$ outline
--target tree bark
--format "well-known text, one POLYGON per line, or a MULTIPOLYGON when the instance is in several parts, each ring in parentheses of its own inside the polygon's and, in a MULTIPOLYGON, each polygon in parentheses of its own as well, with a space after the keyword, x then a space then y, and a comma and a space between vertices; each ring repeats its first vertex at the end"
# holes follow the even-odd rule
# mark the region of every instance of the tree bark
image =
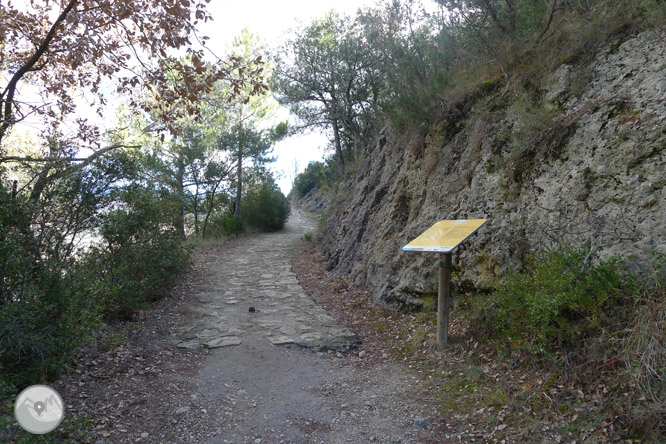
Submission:
POLYGON ((0 147, 6 132, 13 123, 13 109, 14 97, 18 83, 23 77, 27 73, 32 70, 43 55, 47 50, 56 33, 58 27, 65 21, 67 16, 75 6, 78 0, 70 0, 67 5, 58 17, 41 43, 31 58, 22 66, 21 66, 11 78, 7 86, 0 96, 0 131, 0 147))
POLYGON ((185 240, 184 213, 185 215, 184 200, 184 184, 183 186, 185 170, 183 154, 179 152, 177 160, 177 168, 176 187, 178 203, 177 204, 178 206, 175 223, 175 227, 180 236, 185 240))
POLYGON ((242 144, 238 148, 237 171, 237 181, 236 194, 234 214, 239 218, 241 214, 241 206, 242 184, 242 167, 243 155, 242 144))
POLYGON ((202 230, 202 234, 201 238, 205 240, 205 238, 208 222, 214 206, 214 199, 216 191, 221 182, 218 182, 213 189, 210 196, 209 204, 205 218, 203 224, 202 230))
POLYGON ((195 232, 195 236, 198 237, 199 233, 199 215, 198 206, 199 186, 197 182, 195 192, 193 205, 194 217, 195 220, 194 224, 195 232))
POLYGON ((516 27, 517 21, 516 0, 506 0, 508 11, 508 28, 511 38, 515 35, 517 29, 516 27))
POLYGON ((344 161, 341 144, 340 136, 340 132, 338 120, 337 118, 332 119, 332 124, 335 144, 336 154, 338 158, 338 164, 340 172, 343 173, 345 169, 344 161))

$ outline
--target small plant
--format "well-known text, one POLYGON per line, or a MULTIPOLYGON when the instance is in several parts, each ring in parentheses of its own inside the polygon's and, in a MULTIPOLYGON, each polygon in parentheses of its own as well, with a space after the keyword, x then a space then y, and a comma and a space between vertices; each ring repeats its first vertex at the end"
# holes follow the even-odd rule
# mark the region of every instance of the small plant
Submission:
POLYGON ((243 225, 242 221, 239 217, 234 214, 230 212, 226 212, 219 221, 220 231, 221 229, 222 234, 227 236, 234 235, 238 235, 242 231, 243 225))
POLYGON ((149 190, 132 189, 122 194, 125 208, 115 210, 109 213, 100 230, 105 244, 103 248, 92 248, 82 265, 82 272, 89 276, 86 286, 87 293, 98 295, 106 319, 130 319, 138 309, 145 307, 147 303, 160 299, 189 263, 189 251, 184 248, 180 236, 174 228, 160 223, 170 215, 169 208, 157 194, 149 190))
POLYGON ((321 231, 322 231, 325 225, 326 221, 326 212, 322 212, 319 217, 318 224, 318 230, 321 231))
POLYGON ((312 242, 313 238, 312 233, 307 233, 301 238, 306 242, 312 242))
POLYGON ((505 338, 513 347, 526 350, 536 354, 542 354, 554 351, 558 347, 568 347, 578 340, 589 336, 603 325, 608 325, 608 318, 622 317, 622 305, 614 303, 620 298, 624 284, 616 259, 596 265, 591 264, 594 259, 592 253, 579 249, 569 248, 561 251, 550 250, 534 254, 528 258, 527 270, 510 275, 507 280, 496 289, 494 297, 496 301, 486 313, 485 326, 496 336, 505 338))
POLYGON ((502 80, 501 77, 493 77, 483 81, 482 81, 479 87, 482 91, 487 92, 493 91, 496 87, 500 85, 502 80))

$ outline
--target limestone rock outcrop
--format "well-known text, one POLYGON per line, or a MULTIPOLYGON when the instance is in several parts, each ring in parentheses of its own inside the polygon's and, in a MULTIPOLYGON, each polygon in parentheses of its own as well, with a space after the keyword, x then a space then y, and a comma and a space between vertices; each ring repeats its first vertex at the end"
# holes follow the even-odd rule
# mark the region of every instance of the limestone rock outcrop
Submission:
POLYGON ((457 287, 488 288, 508 270, 520 267, 528 253, 537 249, 570 243, 594 250, 603 259, 614 255, 629 258, 630 265, 648 272, 652 253, 666 254, 666 31, 653 29, 600 52, 592 64, 579 68, 562 63, 543 84, 543 115, 533 115, 513 103, 496 106, 502 91, 495 91, 476 101, 469 112, 458 120, 449 119, 420 133, 398 137, 390 127, 384 129, 378 142, 340 185, 330 193, 320 242, 330 270, 349 273, 355 286, 368 288, 375 296, 375 302, 383 304, 418 304, 421 296, 437 292, 437 254, 402 252, 400 248, 440 219, 488 218, 490 222, 454 253, 454 282, 457 287), (520 145, 526 139, 531 145, 520 145))

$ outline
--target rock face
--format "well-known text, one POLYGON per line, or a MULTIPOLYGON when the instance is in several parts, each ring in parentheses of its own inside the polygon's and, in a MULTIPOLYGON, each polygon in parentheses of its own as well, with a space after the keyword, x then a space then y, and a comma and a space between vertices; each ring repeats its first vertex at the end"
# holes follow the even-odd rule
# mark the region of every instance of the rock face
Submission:
POLYGON ((321 242, 329 268, 338 273, 349 272, 354 285, 374 292, 376 304, 419 304, 419 297, 437 292, 437 255, 432 253, 405 253, 400 248, 440 219, 488 218, 489 222, 453 254, 455 286, 489 287, 509 269, 520 267, 528 251, 570 243, 593 249, 603 259, 615 255, 632 258, 629 263, 646 271, 652 253, 666 254, 666 32, 654 29, 601 51, 592 63, 583 67, 560 65, 542 87, 543 106, 531 108, 514 103, 501 103, 502 90, 478 97, 464 118, 446 120, 422 133, 399 139, 389 126, 383 130, 379 141, 356 167, 356 171, 330 193, 321 242))

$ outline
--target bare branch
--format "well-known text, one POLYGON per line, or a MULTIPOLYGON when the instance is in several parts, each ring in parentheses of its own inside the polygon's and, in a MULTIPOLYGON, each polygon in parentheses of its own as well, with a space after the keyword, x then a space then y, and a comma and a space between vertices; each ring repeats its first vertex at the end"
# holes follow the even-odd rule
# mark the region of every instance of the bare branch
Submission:
POLYGON ((34 54, 12 77, 0 97, 4 103, 4 109, 0 109, 0 141, 0 145, 7 130, 12 124, 12 113, 14 97, 18 83, 24 75, 32 70, 47 50, 56 33, 59 26, 65 21, 67 16, 75 6, 78 0, 70 0, 65 8, 58 17, 34 54))

